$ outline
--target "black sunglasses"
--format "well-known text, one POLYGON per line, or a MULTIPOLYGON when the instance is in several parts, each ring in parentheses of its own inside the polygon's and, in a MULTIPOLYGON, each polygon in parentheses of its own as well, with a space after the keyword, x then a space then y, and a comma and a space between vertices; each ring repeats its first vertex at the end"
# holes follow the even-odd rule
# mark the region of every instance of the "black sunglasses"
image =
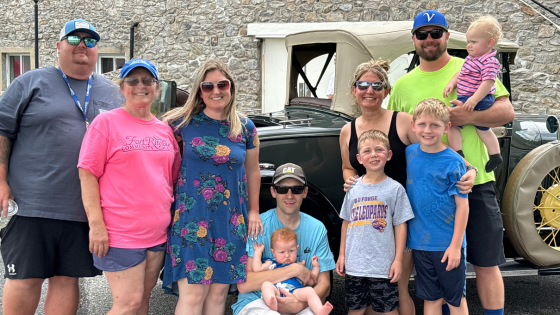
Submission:
POLYGON ((76 35, 67 35, 62 38, 61 41, 65 39, 67 39, 68 43, 71 45, 78 46, 83 39, 83 41, 85 46, 89 48, 92 48, 96 46, 98 42, 95 38, 89 37, 83 37, 76 35))
POLYGON ((440 39, 443 35, 445 31, 446 30, 440 29, 433 29, 435 30, 425 31, 415 31, 414 34, 418 40, 423 40, 427 39, 429 33, 432 39, 440 39))
MULTIPOLYGON (((229 80, 221 80, 215 84, 220 91, 230 90, 229 89, 231 84, 229 80)), ((203 82, 202 81, 200 87, 203 92, 209 92, 213 91, 214 87, 214 83, 206 81, 203 82)))
POLYGON ((385 84, 384 82, 376 81, 371 82, 367 81, 357 81, 355 84, 356 88, 359 90, 365 91, 366 90, 371 86, 374 91, 381 91, 384 87, 385 89, 385 84))
POLYGON ((292 194, 298 195, 303 193, 306 187, 305 185, 295 186, 280 186, 274 185, 274 187, 275 191, 279 194, 287 194, 291 188, 292 194))
POLYGON ((125 78, 124 81, 128 86, 137 86, 139 83, 141 81, 144 86, 151 86, 158 81, 154 78, 145 77, 140 80, 138 78, 125 78))

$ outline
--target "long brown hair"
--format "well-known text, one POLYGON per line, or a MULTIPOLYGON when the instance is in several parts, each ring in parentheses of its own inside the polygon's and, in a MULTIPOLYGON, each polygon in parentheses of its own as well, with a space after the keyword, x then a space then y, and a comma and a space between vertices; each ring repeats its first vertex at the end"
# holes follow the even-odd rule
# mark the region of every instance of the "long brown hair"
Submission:
POLYGON ((204 80, 206 76, 209 72, 217 70, 221 72, 231 83, 230 92, 231 90, 231 99, 227 106, 225 107, 226 117, 230 127, 230 136, 236 138, 242 131, 245 125, 241 122, 241 118, 245 119, 244 115, 236 111, 236 90, 234 81, 229 70, 225 64, 218 60, 210 60, 198 69, 188 98, 184 106, 172 110, 166 113, 162 119, 170 123, 178 120, 182 120, 178 127, 184 126, 190 122, 193 116, 201 112, 206 106, 201 96, 200 85, 204 80))

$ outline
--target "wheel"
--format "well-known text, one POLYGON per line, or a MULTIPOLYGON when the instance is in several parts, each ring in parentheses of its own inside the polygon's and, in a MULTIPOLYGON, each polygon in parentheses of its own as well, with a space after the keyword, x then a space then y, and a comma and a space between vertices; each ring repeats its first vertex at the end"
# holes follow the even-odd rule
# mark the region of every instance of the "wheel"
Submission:
POLYGON ((502 209, 504 216, 504 226, 507 234, 517 252, 536 267, 547 267, 560 265, 560 141, 555 141, 543 145, 533 150, 524 157, 515 168, 508 180, 504 193, 502 209))

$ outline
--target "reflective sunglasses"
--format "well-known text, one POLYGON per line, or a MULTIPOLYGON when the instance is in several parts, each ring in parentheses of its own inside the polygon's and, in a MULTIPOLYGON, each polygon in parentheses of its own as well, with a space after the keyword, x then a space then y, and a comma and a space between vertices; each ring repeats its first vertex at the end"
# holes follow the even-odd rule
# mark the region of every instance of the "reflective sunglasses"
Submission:
POLYGON ((371 86, 374 91, 381 91, 384 87, 385 89, 385 84, 384 82, 376 81, 371 82, 367 81, 357 81, 355 85, 358 90, 360 90, 364 91, 368 89, 371 86))
POLYGON ((306 187, 305 185, 295 186, 280 186, 274 185, 274 190, 275 188, 276 193, 281 194, 287 194, 291 188, 292 194, 298 195, 303 193, 306 187))
POLYGON ((150 86, 154 85, 157 81, 155 78, 145 77, 140 80, 138 78, 125 78, 124 81, 128 86, 137 86, 139 83, 141 81, 144 86, 150 86))
POLYGON ((92 48, 96 46, 98 42, 95 38, 89 37, 83 37, 76 35, 67 35, 62 38, 61 41, 65 39, 67 39, 68 43, 71 45, 78 46, 82 40, 84 41, 84 45, 89 48, 92 48))
MULTIPOLYGON (((221 80, 215 84, 220 91, 225 91, 230 89, 231 84, 229 80, 221 80)), ((200 87, 203 92, 210 92, 214 90, 214 83, 206 81, 203 82, 202 81, 200 87)))
POLYGON ((433 29, 435 30, 425 31, 415 31, 414 33, 417 39, 419 40, 423 40, 427 39, 429 33, 432 39, 440 39, 443 35, 445 31, 446 30, 440 29, 433 29))

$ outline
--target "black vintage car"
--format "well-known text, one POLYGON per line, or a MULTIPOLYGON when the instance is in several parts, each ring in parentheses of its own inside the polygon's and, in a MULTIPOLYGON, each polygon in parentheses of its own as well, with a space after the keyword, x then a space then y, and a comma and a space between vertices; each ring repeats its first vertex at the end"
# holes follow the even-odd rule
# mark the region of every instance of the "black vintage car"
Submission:
MULTIPOLYGON (((412 70, 419 62, 410 37, 411 22, 373 22, 376 26, 351 25, 346 29, 336 29, 304 32, 286 36, 286 47, 288 52, 287 85, 285 108, 278 112, 250 116, 258 128, 260 142, 260 157, 262 180, 260 203, 261 212, 276 206, 270 192, 271 178, 275 167, 288 162, 295 163, 303 167, 309 181, 309 193, 301 209, 323 222, 327 228, 332 252, 338 257, 341 222, 338 215, 344 197, 341 158, 338 139, 341 128, 359 114, 350 97, 348 84, 357 65, 373 58, 393 60, 403 55, 409 55, 408 71, 412 70), (336 68, 335 91, 333 100, 318 98, 316 91, 318 84, 312 84, 304 71, 306 65, 315 58, 327 55, 326 62, 318 78, 319 82, 329 62, 336 52, 336 68), (314 97, 299 97, 297 79, 304 82, 314 97)), ((508 264, 502 267, 502 272, 509 275, 550 274, 560 273, 560 250, 560 147, 557 118, 553 116, 517 114, 514 122, 494 130, 499 139, 504 162, 496 171, 497 196, 502 208, 505 229, 504 242, 508 264)), ((510 42, 499 42, 495 47, 498 51, 497 57, 502 63, 501 80, 510 91, 510 76, 509 65, 513 64, 518 46, 510 42)), ((451 30, 451 35, 448 46, 449 53, 463 58, 467 56, 465 35, 451 30)))

